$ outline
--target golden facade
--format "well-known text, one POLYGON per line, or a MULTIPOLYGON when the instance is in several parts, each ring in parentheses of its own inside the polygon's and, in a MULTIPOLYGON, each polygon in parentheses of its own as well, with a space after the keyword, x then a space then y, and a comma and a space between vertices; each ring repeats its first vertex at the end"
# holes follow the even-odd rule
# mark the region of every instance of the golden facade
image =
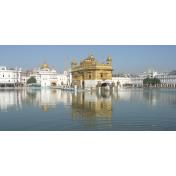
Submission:
MULTIPOLYGON (((71 65, 72 73, 72 81, 73 85, 77 85, 79 87, 85 87, 86 85, 86 81, 101 81, 112 80, 112 61, 111 57, 108 57, 106 61, 106 63, 101 63, 101 64, 97 62, 93 55, 89 55, 87 58, 80 62, 80 64, 77 63, 76 60, 73 60, 71 65)), ((97 82, 94 82, 94 84, 97 84, 97 82)), ((93 85, 93 82, 92 83, 93 85)))

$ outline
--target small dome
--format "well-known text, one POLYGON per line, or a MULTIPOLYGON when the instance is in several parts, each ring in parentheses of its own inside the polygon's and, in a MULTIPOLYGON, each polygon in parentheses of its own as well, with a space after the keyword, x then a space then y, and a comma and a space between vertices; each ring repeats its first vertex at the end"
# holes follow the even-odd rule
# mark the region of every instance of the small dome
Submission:
POLYGON ((77 65, 77 63, 76 59, 73 59, 71 63, 73 65, 77 65))
POLYGON ((107 59, 108 62, 111 62, 112 60, 111 56, 108 56, 107 59))
POLYGON ((94 59, 94 57, 91 53, 90 58, 93 59, 94 59))
POLYGON ((89 54, 87 58, 87 60, 89 60, 94 61, 95 59, 95 58, 93 54, 89 54))

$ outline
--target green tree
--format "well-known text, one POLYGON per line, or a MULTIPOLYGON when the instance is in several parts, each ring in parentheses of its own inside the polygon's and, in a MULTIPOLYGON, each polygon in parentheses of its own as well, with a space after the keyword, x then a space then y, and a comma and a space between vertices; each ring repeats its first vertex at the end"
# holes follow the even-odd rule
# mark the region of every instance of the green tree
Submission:
POLYGON ((155 78, 147 78, 143 80, 143 84, 149 86, 147 85, 152 85, 153 86, 159 84, 161 84, 161 81, 159 79, 155 78))
POLYGON ((27 84, 32 84, 37 82, 37 81, 35 77, 31 77, 27 80, 27 84))
POLYGON ((154 78, 153 77, 152 84, 154 85, 161 84, 161 83, 160 79, 154 78))

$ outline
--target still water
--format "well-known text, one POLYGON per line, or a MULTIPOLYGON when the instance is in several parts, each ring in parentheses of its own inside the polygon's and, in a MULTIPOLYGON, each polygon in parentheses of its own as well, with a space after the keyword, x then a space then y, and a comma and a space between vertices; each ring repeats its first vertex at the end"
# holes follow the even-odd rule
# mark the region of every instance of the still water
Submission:
POLYGON ((76 130, 79 131, 97 130, 102 131, 106 130, 109 131, 113 130, 116 131, 141 131, 148 130, 152 131, 157 130, 176 130, 176 89, 126 89, 120 90, 114 93, 106 92, 99 93, 97 92, 89 92, 75 93, 51 89, 23 89, 21 90, 0 90, 0 131, 65 131, 63 130, 72 131, 76 130))

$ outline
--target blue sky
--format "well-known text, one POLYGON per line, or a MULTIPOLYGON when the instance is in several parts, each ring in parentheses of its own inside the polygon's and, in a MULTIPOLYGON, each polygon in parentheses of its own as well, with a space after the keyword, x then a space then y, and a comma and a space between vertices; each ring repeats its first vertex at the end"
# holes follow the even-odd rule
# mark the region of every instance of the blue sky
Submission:
POLYGON ((36 45, 26 46, 19 46, 17 45, 11 46, 5 45, 7 46, 0 46, 0 65, 5 65, 11 67, 20 66, 25 69, 28 68, 32 68, 38 66, 43 63, 46 62, 51 66, 55 68, 59 71, 63 71, 64 69, 69 67, 72 59, 75 58, 79 61, 82 58, 86 58, 89 54, 93 54, 98 61, 103 62, 105 61, 107 56, 111 56, 113 60, 113 67, 114 71, 135 73, 145 71, 150 68, 156 69, 160 71, 167 71, 176 69, 176 46, 125 46, 127 45, 121 46, 116 45, 111 46, 99 45, 83 45, 77 46, 79 45, 68 46, 70 45, 62 46, 42 45, 34 46, 36 45))

